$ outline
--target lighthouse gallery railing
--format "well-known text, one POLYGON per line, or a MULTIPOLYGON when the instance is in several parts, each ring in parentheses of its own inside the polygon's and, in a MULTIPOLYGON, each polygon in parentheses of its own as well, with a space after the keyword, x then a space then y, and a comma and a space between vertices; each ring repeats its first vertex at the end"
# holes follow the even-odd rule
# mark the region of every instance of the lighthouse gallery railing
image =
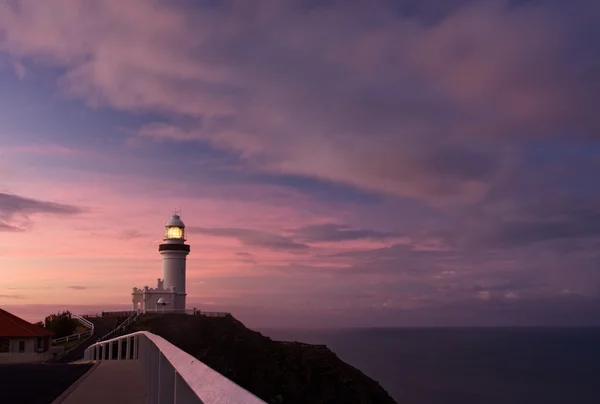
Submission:
POLYGON ((143 370, 149 403, 170 403, 179 404, 217 402, 227 402, 245 404, 264 404, 265 402, 212 369, 197 359, 188 354, 159 336, 145 331, 141 331, 93 344, 87 348, 84 356, 84 360, 139 360, 143 370))

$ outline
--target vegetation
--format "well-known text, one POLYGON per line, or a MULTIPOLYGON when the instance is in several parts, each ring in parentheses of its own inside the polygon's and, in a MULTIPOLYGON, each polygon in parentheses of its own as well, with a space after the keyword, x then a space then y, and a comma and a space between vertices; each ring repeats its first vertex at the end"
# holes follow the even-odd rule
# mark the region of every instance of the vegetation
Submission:
POLYGON ((53 314, 46 317, 44 323, 44 327, 54 332, 55 334, 54 338, 58 338, 74 334, 78 326, 78 322, 70 317, 72 316, 70 311, 64 311, 56 314, 53 314))
POLYGON ((233 317, 215 318, 179 314, 157 315, 148 314, 141 317, 127 328, 126 333, 145 330, 161 336, 236 383, 269 403, 353 404, 395 403, 394 401, 380 385, 355 368, 343 362, 328 347, 289 342, 278 342, 249 329, 233 317))

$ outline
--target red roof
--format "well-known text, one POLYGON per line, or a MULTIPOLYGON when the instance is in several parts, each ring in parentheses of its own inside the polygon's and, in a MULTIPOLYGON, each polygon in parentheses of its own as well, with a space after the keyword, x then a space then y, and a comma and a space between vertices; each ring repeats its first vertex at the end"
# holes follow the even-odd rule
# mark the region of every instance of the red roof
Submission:
POLYGON ((0 309, 0 337, 36 337, 51 336, 55 334, 52 331, 30 323, 4 310, 0 309))

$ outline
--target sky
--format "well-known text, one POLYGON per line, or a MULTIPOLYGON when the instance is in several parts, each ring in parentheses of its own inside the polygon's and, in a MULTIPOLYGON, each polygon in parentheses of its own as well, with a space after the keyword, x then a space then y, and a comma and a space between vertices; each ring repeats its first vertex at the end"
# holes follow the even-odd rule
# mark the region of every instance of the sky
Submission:
POLYGON ((600 325, 600 43, 600 4, 594 0, 548 1, 386 0, 54 0, 0 0, 0 306, 33 322, 63 308, 78 313, 130 308, 132 287, 154 286, 162 271, 157 247, 173 209, 181 209, 192 251, 187 262, 187 305, 210 311, 229 311, 250 327, 323 327, 600 325))

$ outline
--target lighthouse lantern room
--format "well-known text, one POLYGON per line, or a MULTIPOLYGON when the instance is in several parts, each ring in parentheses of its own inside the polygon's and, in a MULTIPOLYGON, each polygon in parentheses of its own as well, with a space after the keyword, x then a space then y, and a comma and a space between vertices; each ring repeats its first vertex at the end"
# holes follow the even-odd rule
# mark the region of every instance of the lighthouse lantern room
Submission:
POLYGON ((158 278, 156 289, 145 286, 141 289, 134 287, 132 292, 133 308, 146 311, 177 312, 185 311, 186 303, 186 258, 190 251, 190 246, 185 243, 185 225, 178 214, 174 213, 165 226, 165 237, 159 247, 159 252, 162 257, 162 278, 158 278))

